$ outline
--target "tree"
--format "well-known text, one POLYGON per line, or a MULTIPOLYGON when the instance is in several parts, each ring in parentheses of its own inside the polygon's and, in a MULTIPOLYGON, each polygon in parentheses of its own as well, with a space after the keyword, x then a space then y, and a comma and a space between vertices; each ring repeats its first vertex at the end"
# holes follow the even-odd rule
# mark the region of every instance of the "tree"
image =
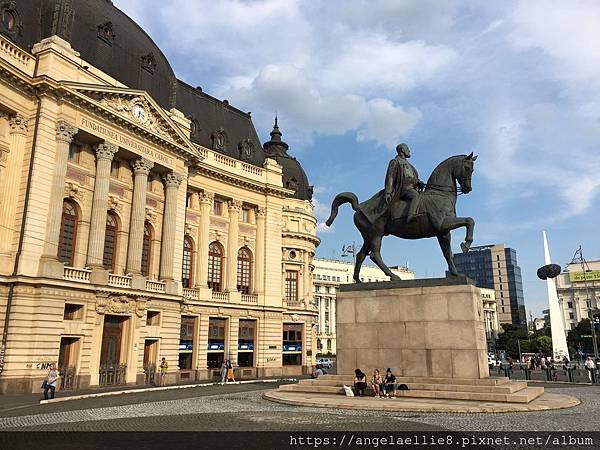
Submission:
POLYGON ((507 354, 514 358, 519 358, 519 341, 524 345, 521 352, 525 352, 529 349, 528 338, 528 332, 526 327, 510 324, 502 324, 503 333, 499 334, 496 344, 499 350, 505 350, 507 354))
MULTIPOLYGON (((568 332, 567 341, 570 351, 574 354, 577 348, 581 347, 584 353, 589 354, 593 354, 593 343, 591 337, 592 332, 590 319, 586 318, 578 323, 575 327, 568 332)), ((600 333, 596 332, 596 338, 599 348, 600 346, 600 333)))
POLYGON ((553 353, 552 339, 547 336, 537 336, 534 341, 536 349, 535 352, 544 355, 552 355, 553 353))

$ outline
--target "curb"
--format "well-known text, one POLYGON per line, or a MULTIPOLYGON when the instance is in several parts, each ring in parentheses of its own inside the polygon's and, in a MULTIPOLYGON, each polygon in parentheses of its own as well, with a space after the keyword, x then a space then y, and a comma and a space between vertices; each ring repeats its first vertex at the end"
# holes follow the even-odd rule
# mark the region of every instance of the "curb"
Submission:
MULTIPOLYGON (((67 401, 101 397, 119 395, 140 393, 172 390, 205 387, 220 385, 222 384, 218 382, 213 382, 209 383, 202 383, 198 384, 182 385, 159 387, 154 387, 135 389, 129 389, 123 390, 76 395, 45 400, 40 400, 38 404, 46 404, 63 402, 67 401)), ((275 383, 284 381, 295 382, 299 380, 295 378, 286 378, 282 379, 247 380, 244 381, 228 382, 227 385, 235 385, 261 383, 275 383)))

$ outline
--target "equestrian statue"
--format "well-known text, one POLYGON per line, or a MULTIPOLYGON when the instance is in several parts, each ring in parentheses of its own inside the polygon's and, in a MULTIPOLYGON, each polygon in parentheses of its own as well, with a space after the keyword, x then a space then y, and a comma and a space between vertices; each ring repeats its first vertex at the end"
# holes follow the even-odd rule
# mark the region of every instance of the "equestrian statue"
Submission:
POLYGON ((354 223, 361 234, 364 242, 356 257, 353 278, 355 282, 360 283, 360 269, 367 255, 392 280, 401 280, 384 264, 380 253, 382 237, 392 235, 405 239, 416 239, 437 237, 441 250, 448 265, 448 271, 453 276, 460 276, 454 263, 451 247, 451 231, 461 227, 466 227, 466 237, 461 246, 463 253, 467 253, 473 241, 474 221, 471 217, 456 217, 456 200, 460 193, 467 194, 472 190, 471 181, 476 155, 459 155, 448 158, 437 166, 426 183, 420 182, 417 170, 409 162, 410 150, 407 144, 399 144, 396 148, 397 156, 389 162, 383 189, 366 201, 359 203, 357 196, 351 192, 344 192, 337 195, 332 202, 331 213, 325 225, 331 226, 338 213, 339 205, 350 203, 354 211, 354 223))

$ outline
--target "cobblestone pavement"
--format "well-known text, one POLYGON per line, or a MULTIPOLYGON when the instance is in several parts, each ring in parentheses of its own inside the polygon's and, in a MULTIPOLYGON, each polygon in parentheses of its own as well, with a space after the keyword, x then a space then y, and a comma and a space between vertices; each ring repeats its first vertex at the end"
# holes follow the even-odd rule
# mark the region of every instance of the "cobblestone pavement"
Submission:
POLYGON ((93 431, 143 431, 147 430, 232 431, 288 430, 323 431, 417 431, 451 430, 460 431, 594 431, 600 429, 600 387, 578 386, 548 386, 553 392, 573 395, 583 400, 580 406, 564 410, 522 413, 481 414, 386 413, 375 411, 362 411, 297 407, 276 404, 262 399, 263 390, 275 385, 247 386, 219 386, 144 394, 136 394, 53 404, 2 412, 0 419, 0 430, 93 431))

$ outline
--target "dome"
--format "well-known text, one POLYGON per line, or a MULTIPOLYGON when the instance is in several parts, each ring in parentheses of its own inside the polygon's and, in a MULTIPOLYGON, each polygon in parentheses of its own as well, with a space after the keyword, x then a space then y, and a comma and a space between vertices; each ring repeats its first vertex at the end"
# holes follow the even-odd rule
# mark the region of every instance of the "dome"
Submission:
POLYGON ((228 100, 219 100, 203 92, 200 87, 193 87, 177 79, 165 55, 143 29, 108 0, 30 0, 5 3, 17 22, 11 31, 0 26, 0 32, 26 50, 30 50, 34 44, 47 37, 57 35, 68 41, 84 60, 131 88, 147 91, 164 109, 178 108, 191 120, 191 140, 198 144, 237 159, 259 166, 263 165, 266 157, 275 159, 283 168, 283 186, 295 191, 294 197, 306 200, 312 199, 312 188, 303 169, 298 161, 287 153, 288 145, 282 141, 276 118, 270 141, 266 142, 262 147, 249 113, 244 112, 229 104, 228 100))
POLYGON ((313 186, 309 185, 307 175, 298 160, 287 153, 289 145, 281 140, 282 134, 278 126, 278 121, 276 116, 273 129, 270 134, 271 140, 264 143, 263 148, 265 152, 265 157, 274 159, 282 166, 283 174, 283 186, 287 188, 295 191, 294 197, 303 200, 312 200, 313 186))

